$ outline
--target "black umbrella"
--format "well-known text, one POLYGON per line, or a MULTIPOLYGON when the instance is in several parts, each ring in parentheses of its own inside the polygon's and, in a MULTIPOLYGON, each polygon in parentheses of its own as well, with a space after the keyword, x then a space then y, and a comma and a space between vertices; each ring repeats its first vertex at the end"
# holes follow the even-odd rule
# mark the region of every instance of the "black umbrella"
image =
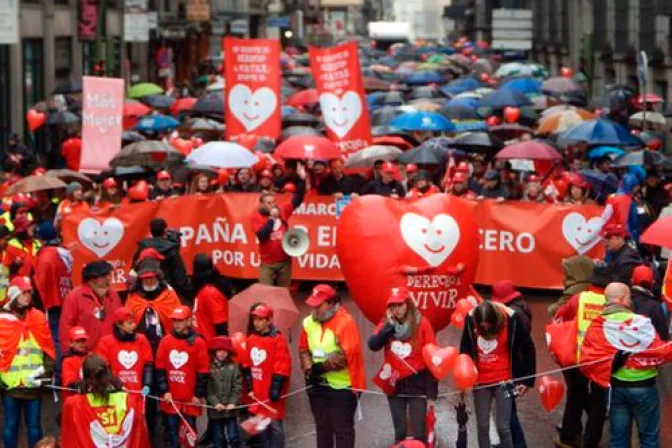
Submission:
POLYGON ((310 135, 323 136, 323 134, 318 130, 314 128, 306 126, 292 126, 284 129, 281 134, 280 140, 285 140, 289 138, 294 136, 305 135, 310 135))
POLYGON ((148 179, 153 173, 153 171, 143 166, 131 166, 129 167, 116 167, 110 170, 104 171, 95 177, 94 178, 95 182, 99 183, 106 179, 106 178, 113 177, 120 180, 127 180, 129 181, 139 179, 148 179))
POLYGON ((482 120, 482 117, 472 108, 468 106, 461 104, 454 104, 442 108, 437 111, 439 113, 454 121, 467 120, 482 120))
POLYGON ((468 152, 475 152, 493 154, 497 152, 504 147, 503 141, 488 132, 469 132, 461 135, 453 139, 451 145, 456 148, 462 149, 468 152))
POLYGON ((395 107, 386 106, 372 112, 370 117, 372 126, 384 126, 388 124, 391 120, 403 113, 402 111, 395 107))
POLYGON ((48 117, 46 123, 48 125, 64 125, 81 122, 81 118, 77 115, 70 111, 64 111, 49 112, 48 117))
POLYGON ((591 186, 591 191, 595 196, 597 198, 606 198, 608 195, 616 192, 618 188, 618 178, 612 173, 608 173, 606 174, 594 169, 584 169, 579 172, 591 186))
POLYGON ((416 140, 413 138, 411 133, 392 126, 376 126, 372 127, 372 137, 389 136, 398 136, 402 137, 412 143, 416 140))
POLYGON ((447 96, 438 88, 431 86, 419 86, 413 88, 408 95, 408 100, 416 99, 420 99, 447 98, 447 96))
POLYGON ((533 106, 532 101, 524 94, 516 90, 505 88, 500 88, 487 94, 480 99, 479 104, 480 107, 490 107, 496 110, 503 109, 506 107, 512 107, 533 106))
POLYGON ((141 98, 140 101, 145 104, 151 107, 158 109, 165 109, 170 108, 175 101, 175 98, 165 95, 156 94, 158 95, 149 95, 141 98))
POLYGON ((259 151, 265 154, 270 154, 276 149, 276 145, 273 139, 266 137, 259 137, 253 149, 255 151, 259 151))
POLYGON ((373 106, 399 106, 405 104, 405 101, 402 93, 397 91, 388 92, 377 94, 372 94, 376 96, 371 101, 373 106))
POLYGON ((305 126, 312 127, 317 125, 321 121, 317 117, 311 114, 305 113, 292 113, 282 118, 282 126, 286 128, 294 126, 305 126))
POLYGON ((625 154, 616 160, 612 165, 615 167, 623 167, 639 165, 640 166, 646 165, 647 166, 654 166, 667 164, 668 160, 664 155, 657 151, 643 150, 635 151, 625 154))
POLYGON ((399 159, 399 162, 404 164, 433 165, 443 165, 447 161, 449 156, 461 157, 467 155, 464 152, 448 148, 447 143, 439 139, 432 139, 425 142, 421 145, 404 153, 399 159))
POLYGON ((139 141, 144 140, 145 140, 145 137, 141 134, 135 131, 124 131, 122 134, 122 146, 139 141))
POLYGON ((78 93, 82 92, 82 85, 81 81, 70 80, 60 84, 56 87, 52 93, 54 95, 61 94, 65 94, 78 93))
POLYGON ((192 108, 191 111, 194 112, 206 114, 215 114, 224 115, 224 101, 222 93, 211 93, 199 99, 196 103, 192 108))

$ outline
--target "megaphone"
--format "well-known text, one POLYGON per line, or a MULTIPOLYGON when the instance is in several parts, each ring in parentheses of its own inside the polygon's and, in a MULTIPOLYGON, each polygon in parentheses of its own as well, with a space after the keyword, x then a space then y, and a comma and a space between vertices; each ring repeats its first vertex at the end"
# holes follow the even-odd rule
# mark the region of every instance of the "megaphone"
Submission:
POLYGON ((304 229, 295 227, 288 230, 285 234, 282 240, 282 247, 286 254, 292 257, 298 257, 303 255, 308 251, 310 243, 308 234, 304 229))

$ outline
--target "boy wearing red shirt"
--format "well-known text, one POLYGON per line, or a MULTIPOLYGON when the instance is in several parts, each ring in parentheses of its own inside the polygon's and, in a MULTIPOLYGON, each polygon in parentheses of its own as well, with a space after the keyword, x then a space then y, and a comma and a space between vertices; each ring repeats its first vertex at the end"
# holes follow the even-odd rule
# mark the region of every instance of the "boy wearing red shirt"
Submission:
POLYGON ((245 369, 244 375, 248 390, 250 390, 249 397, 258 403, 250 408, 251 413, 269 418, 273 420, 261 435, 265 448, 284 448, 284 425, 286 398, 282 398, 287 392, 291 370, 291 359, 287 342, 272 322, 273 310, 263 303, 256 306, 250 313, 253 329, 247 340, 248 355, 250 362, 249 367, 245 369))
MULTIPOLYGON (((81 373, 82 365, 85 358, 89 353, 87 345, 88 336, 85 329, 81 327, 74 327, 69 330, 70 348, 63 354, 62 363, 62 381, 63 387, 70 389, 78 389, 80 381, 82 380, 81 373)), ((62 394, 62 399, 63 403, 69 397, 76 394, 76 392, 64 390, 62 394)))
POLYGON ((165 401, 160 403, 160 408, 166 419, 166 425, 171 448, 180 448, 180 442, 178 436, 181 420, 175 409, 180 412, 194 431, 197 418, 201 413, 201 406, 207 395, 207 387, 210 369, 206 342, 201 336, 196 334, 191 325, 192 315, 191 310, 185 306, 178 306, 172 313, 170 317, 172 321, 173 331, 162 339, 159 345, 156 358, 156 371, 157 387, 159 394, 165 401))

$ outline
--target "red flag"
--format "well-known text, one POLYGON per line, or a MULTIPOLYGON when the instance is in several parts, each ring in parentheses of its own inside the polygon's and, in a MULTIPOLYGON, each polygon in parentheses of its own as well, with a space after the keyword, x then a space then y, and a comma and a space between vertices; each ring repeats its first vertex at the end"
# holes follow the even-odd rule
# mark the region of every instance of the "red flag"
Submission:
POLYGON ((331 140, 338 143, 344 155, 357 151, 372 144, 372 139, 369 118, 359 60, 357 43, 351 42, 328 48, 309 48, 310 62, 317 89, 319 93, 320 103, 323 118, 328 131, 328 135, 331 140))
POLYGON ((624 229, 628 229, 628 220, 632 201, 631 197, 625 194, 615 194, 609 196, 606 201, 606 205, 603 217, 605 221, 605 225, 612 224, 616 224, 621 225, 624 229))
POLYGON ((281 129, 280 100, 281 73, 280 68, 280 44, 278 40, 266 39, 243 39, 227 37, 223 40, 225 56, 225 79, 226 139, 230 140, 247 133, 275 139, 280 135, 281 129))

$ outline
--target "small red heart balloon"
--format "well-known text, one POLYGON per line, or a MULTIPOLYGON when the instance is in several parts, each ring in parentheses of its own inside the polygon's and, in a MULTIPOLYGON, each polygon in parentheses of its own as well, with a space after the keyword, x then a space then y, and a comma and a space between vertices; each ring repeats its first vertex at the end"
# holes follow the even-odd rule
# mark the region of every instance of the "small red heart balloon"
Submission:
POLYGON ((241 332, 235 332, 231 337, 232 344, 233 350, 235 354, 237 362, 244 364, 248 361, 247 341, 247 337, 241 332))
POLYGON ((500 124, 502 122, 501 121, 498 116, 493 115, 491 116, 489 116, 486 120, 486 124, 490 127, 496 126, 500 124))
POLYGON ((571 68, 567 67, 562 67, 560 71, 561 76, 565 78, 571 78, 574 76, 574 72, 571 68))
POLYGON ((662 142, 659 138, 654 138, 647 143, 647 147, 649 150, 656 151, 660 150, 662 147, 662 142))
POLYGON ((26 119, 29 128, 31 132, 34 132, 42 126, 43 126, 47 119, 47 114, 39 112, 34 109, 31 109, 27 112, 26 119))
POLYGON ((458 355, 458 352, 456 348, 452 346, 441 348, 434 344, 426 344, 423 348, 422 353, 423 359, 427 367, 437 380, 441 380, 446 377, 454 365, 454 363, 458 355))
POLYGON ((564 395, 564 383, 546 376, 541 376, 540 383, 538 389, 543 407, 549 412, 559 405, 564 395))
POLYGON ((504 108, 503 114, 506 122, 509 123, 517 123, 520 118, 521 114, 520 109, 516 107, 510 107, 508 106, 504 108))
POLYGON ((75 152, 81 149, 82 143, 81 139, 77 137, 73 137, 66 140, 62 143, 62 150, 66 152, 75 152))
POLYGON ((338 222, 337 255, 332 262, 339 263, 350 293, 365 316, 372 322, 379 322, 386 312, 386 302, 391 288, 402 286, 408 289, 417 307, 430 321, 437 331, 448 325, 458 300, 471 294, 479 257, 479 240, 478 231, 473 214, 468 204, 461 199, 453 196, 438 194, 413 202, 401 201, 374 195, 357 198, 346 207, 338 222), (450 274, 460 262, 466 267, 459 275, 450 274), (407 267, 419 268, 422 273, 404 274, 407 267), (375 221, 376 227, 370 224, 375 221))
POLYGON ((469 312, 476 306, 476 302, 474 298, 474 300, 470 300, 469 298, 463 298, 458 301, 456 305, 456 313, 460 313, 464 316, 468 315, 469 312))
POLYGON ((455 361, 453 368, 453 379, 456 386, 459 390, 464 391, 470 390, 476 382, 478 377, 478 372, 471 357, 466 354, 460 354, 455 361))
POLYGON ((450 320, 450 324, 454 327, 459 329, 463 329, 465 324, 466 314, 457 310, 453 312, 453 313, 450 320))
POLYGON ((253 134, 242 134, 237 138, 236 142, 242 146, 246 147, 247 149, 252 150, 256 145, 258 141, 258 136, 257 136, 253 134))
POLYGON ((193 150, 194 146, 192 140, 183 139, 178 137, 171 140, 171 142, 176 149, 181 152, 184 156, 188 156, 193 150))

